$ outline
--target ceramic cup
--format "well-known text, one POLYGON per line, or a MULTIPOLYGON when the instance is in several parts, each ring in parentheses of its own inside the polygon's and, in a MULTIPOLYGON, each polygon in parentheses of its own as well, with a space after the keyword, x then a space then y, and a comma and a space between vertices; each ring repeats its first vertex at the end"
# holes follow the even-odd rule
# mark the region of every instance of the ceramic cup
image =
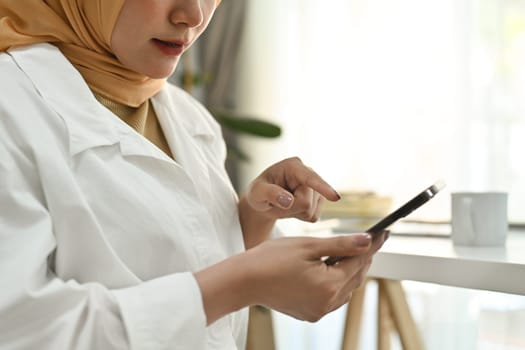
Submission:
POLYGON ((451 237, 455 245, 482 246, 501 246, 505 244, 508 228, 507 203, 508 194, 504 192, 456 192, 451 194, 451 226, 452 232, 451 237))

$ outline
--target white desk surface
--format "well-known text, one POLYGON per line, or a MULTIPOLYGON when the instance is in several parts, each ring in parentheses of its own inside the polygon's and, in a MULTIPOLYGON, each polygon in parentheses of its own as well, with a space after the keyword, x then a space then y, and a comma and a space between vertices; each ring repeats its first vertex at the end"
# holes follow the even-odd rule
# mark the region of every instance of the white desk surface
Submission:
MULTIPOLYGON (((437 234, 434 228, 427 237, 421 230, 422 235, 397 235, 393 234, 376 255, 368 275, 372 277, 399 280, 408 280, 440 284, 450 286, 525 295, 525 231, 510 231, 505 247, 478 247, 454 246, 448 235, 449 227, 440 227, 437 234)), ((284 226, 285 235, 308 235, 322 237, 328 237, 339 233, 334 233, 330 223, 321 223, 310 226, 301 226, 301 230, 293 226, 289 230, 284 226)))
POLYGON ((376 255, 368 275, 374 277, 399 280, 409 280, 433 283, 451 286, 486 290, 525 295, 525 232, 510 232, 505 247, 478 247, 454 246, 450 238, 446 237, 416 237, 392 235, 376 255))

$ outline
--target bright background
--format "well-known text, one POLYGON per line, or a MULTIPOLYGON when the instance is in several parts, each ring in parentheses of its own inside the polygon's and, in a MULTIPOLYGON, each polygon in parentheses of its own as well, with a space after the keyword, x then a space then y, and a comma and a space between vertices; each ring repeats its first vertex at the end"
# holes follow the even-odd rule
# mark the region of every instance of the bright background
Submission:
MULTIPOLYGON (((509 192, 509 219, 514 222, 525 222, 525 27, 525 0, 250 0, 248 26, 242 49, 237 93, 240 112, 268 116, 283 127, 284 135, 277 141, 242 139, 242 147, 250 152, 253 161, 242 166, 241 189, 267 165, 289 156, 299 156, 339 190, 371 190, 394 198, 394 204, 405 200, 437 179, 444 179, 448 185, 445 193, 413 214, 426 219, 449 219, 449 191, 472 190, 501 190, 509 192)), ((428 349, 525 349, 525 297, 405 282, 410 301, 428 349)), ((316 325, 303 323, 274 313, 278 349, 295 350, 338 349, 344 308, 327 316, 316 325)), ((374 321, 366 325, 363 349, 373 348, 374 321)), ((372 315, 375 306, 372 300, 367 305, 367 315, 372 315)))
MULTIPOLYGON (((252 1, 241 59, 238 90, 241 111, 268 116, 283 127, 284 135, 277 141, 245 139, 243 148, 250 151, 254 161, 242 167, 242 188, 266 166, 284 157, 299 156, 340 190, 372 190, 401 202, 439 178, 446 181, 448 191, 467 190, 501 190, 510 192, 509 213, 511 221, 525 221, 525 169, 523 151, 525 147, 525 0, 329 0, 252 1)), ((427 218, 446 219, 449 215, 449 196, 441 196, 435 203, 420 210, 417 214, 427 218)))

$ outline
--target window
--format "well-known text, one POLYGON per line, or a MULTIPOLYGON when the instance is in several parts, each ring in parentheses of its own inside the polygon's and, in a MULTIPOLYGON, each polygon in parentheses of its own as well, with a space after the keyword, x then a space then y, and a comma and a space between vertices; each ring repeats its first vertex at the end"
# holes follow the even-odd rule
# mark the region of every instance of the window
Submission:
MULTIPOLYGON (((255 161, 243 167, 246 182, 272 161, 297 154, 339 190, 371 190, 391 196, 399 203, 409 198, 418 190, 440 178, 448 182, 447 190, 503 190, 509 192, 509 215, 512 221, 525 221, 525 167, 522 162, 525 143, 525 2, 520 0, 438 0, 333 0, 329 2, 315 0, 251 1, 239 85, 243 111, 272 116, 283 126, 284 136, 277 142, 245 140, 255 161)), ((449 217, 449 196, 442 196, 416 213, 426 218, 445 219, 449 217)))

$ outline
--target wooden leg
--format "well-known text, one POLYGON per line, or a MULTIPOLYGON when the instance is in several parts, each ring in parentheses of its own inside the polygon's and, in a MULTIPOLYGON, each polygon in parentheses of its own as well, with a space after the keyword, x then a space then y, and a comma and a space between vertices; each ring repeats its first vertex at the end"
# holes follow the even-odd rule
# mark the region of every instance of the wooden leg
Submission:
POLYGON ((248 333, 246 350, 275 350, 275 345, 272 318, 270 309, 260 306, 251 306, 249 312, 249 316, 248 333))
POLYGON ((381 279, 378 282, 385 293, 391 313, 394 324, 399 334, 402 345, 404 350, 420 350, 424 349, 417 327, 411 315, 404 291, 400 281, 381 279))
POLYGON ((390 350, 391 340, 391 333, 393 329, 392 318, 385 289, 383 284, 378 282, 378 301, 377 324, 377 350, 390 350))
POLYGON ((354 291, 349 303, 348 302, 345 324, 343 333, 342 350, 357 350, 359 345, 359 336, 361 323, 362 313, 364 303, 367 280, 363 284, 362 286, 354 291))

